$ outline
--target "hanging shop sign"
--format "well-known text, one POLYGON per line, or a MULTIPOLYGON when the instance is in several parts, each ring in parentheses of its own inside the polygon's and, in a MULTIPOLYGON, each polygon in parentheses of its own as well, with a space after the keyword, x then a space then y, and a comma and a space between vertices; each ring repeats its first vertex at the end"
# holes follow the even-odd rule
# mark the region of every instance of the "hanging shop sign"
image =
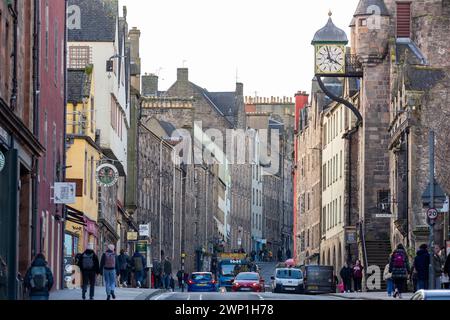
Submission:
POLYGON ((76 183, 72 183, 64 182, 61 183, 59 182, 54 184, 54 204, 75 204, 76 202, 76 183))
POLYGON ((117 169, 114 165, 110 164, 103 164, 98 167, 96 171, 96 180, 98 184, 99 185, 103 187, 110 187, 114 186, 117 182, 119 178, 119 173, 117 169))
POLYGON ((4 169, 6 162, 5 156, 2 152, 1 150, 0 153, 0 172, 4 169))

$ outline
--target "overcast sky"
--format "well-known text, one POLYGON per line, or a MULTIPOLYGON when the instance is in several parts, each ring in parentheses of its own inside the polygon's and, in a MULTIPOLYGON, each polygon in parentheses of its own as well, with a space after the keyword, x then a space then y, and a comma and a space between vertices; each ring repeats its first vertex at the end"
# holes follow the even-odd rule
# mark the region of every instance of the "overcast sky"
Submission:
POLYGON ((176 79, 176 69, 183 66, 188 67, 191 81, 211 91, 234 91, 237 73, 239 83, 244 82, 245 95, 272 96, 293 96, 298 90, 310 92, 313 75, 313 49, 311 42, 315 32, 326 24, 328 17, 328 10, 332 10, 334 23, 349 34, 349 25, 359 0, 169 0, 120 0, 121 4, 128 6, 128 20, 130 28, 136 26, 141 30, 141 44, 142 72, 157 73, 160 77, 160 90, 166 90, 176 79))

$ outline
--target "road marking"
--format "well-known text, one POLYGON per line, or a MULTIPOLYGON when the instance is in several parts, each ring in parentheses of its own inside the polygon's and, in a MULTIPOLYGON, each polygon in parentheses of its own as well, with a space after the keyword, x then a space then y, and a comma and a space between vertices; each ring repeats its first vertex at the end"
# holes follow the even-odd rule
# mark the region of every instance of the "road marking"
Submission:
POLYGON ((200 295, 200 301, 204 300, 203 299, 203 297, 204 296, 200 295))
POLYGON ((188 294, 188 298, 187 299, 188 301, 191 300, 191 294, 188 294))
POLYGON ((264 299, 261 295, 257 294, 257 296, 258 296, 260 300, 264 300, 264 299))
POLYGON ((165 299, 170 297, 171 296, 175 294, 173 293, 164 293, 160 295, 155 298, 154 300, 160 300, 163 296, 165 299))

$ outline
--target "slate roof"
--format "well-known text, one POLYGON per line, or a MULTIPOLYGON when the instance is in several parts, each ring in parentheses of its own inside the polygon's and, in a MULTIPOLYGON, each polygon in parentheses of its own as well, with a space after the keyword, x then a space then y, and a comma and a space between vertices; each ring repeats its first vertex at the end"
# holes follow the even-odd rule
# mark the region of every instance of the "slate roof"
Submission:
POLYGON ((345 32, 341 29, 335 26, 331 18, 332 17, 330 17, 326 25, 318 31, 316 33, 313 39, 312 44, 316 43, 317 42, 339 42, 348 43, 348 38, 345 32))
POLYGON ((115 33, 117 24, 118 10, 119 7, 118 0, 69 0, 68 6, 77 5, 80 9, 81 29, 76 29, 68 30, 68 41, 75 42, 111 42, 115 41, 115 33))
POLYGON ((390 15, 388 10, 383 0, 360 0, 360 1, 354 15, 354 17, 365 15, 372 15, 374 10, 376 10, 376 7, 380 9, 374 13, 378 13, 382 16, 388 16, 390 15))
POLYGON ((236 92, 210 92, 205 89, 198 86, 192 83, 193 86, 204 96, 211 106, 215 109, 217 113, 223 117, 233 126, 235 122, 237 112, 236 107, 237 109, 236 102, 236 92))
POLYGON ((90 96, 91 77, 87 75, 83 69, 69 69, 67 73, 67 83, 68 91, 67 102, 76 104, 83 102, 83 98, 90 96))
POLYGON ((161 126, 166 133, 167 136, 170 137, 172 136, 172 133, 177 129, 170 123, 165 121, 159 120, 159 122, 161 126))

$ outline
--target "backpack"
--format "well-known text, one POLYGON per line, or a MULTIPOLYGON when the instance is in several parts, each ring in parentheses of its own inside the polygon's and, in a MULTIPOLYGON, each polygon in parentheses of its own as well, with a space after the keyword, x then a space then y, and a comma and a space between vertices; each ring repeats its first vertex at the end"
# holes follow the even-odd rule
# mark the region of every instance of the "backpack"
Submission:
POLYGON ((394 254, 393 261, 393 266, 396 268, 403 268, 405 264, 405 262, 404 255, 402 253, 398 252, 394 254))
POLYGON ((132 258, 134 259, 134 263, 135 271, 139 271, 137 272, 143 271, 143 266, 142 257, 140 256, 132 258))
POLYGON ((31 268, 31 279, 30 283, 32 291, 40 291, 47 290, 48 282, 47 275, 47 271, 46 267, 42 266, 36 266, 31 268))
POLYGON ((94 268, 94 254, 84 254, 82 260, 82 269, 85 270, 93 270, 94 268))
POLYGON ((105 262, 104 267, 108 269, 115 269, 116 265, 116 257, 115 253, 111 252, 106 252, 105 255, 105 262))

